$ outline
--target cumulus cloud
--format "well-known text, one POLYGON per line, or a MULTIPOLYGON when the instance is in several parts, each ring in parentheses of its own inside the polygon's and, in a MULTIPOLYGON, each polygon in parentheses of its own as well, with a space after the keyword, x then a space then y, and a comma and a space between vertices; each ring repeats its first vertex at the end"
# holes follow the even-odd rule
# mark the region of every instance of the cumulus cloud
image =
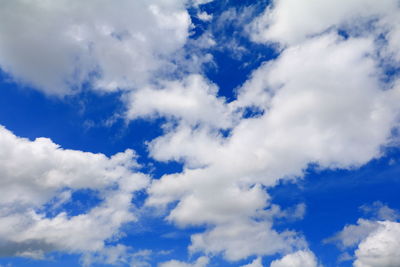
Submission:
POLYGON ((82 87, 84 83, 90 83, 94 88, 107 91, 139 87, 148 82, 156 72, 161 72, 168 68, 173 68, 170 64, 170 56, 185 44, 191 22, 183 0, 165 1, 161 0, 141 1, 122 0, 117 3, 109 0, 95 1, 22 1, 2 1, 0 13, 0 68, 10 74, 16 81, 31 85, 49 94, 64 95, 82 87))
POLYGON ((108 158, 104 155, 72 150, 63 149, 46 138, 38 138, 33 141, 18 137, 3 127, 0 127, 0 173, 1 178, 0 219, 0 252, 2 256, 22 256, 38 258, 44 257, 45 253, 53 251, 62 251, 72 253, 85 253, 102 251, 105 247, 105 241, 114 238, 118 239, 119 230, 122 225, 137 219, 133 211, 135 207, 132 203, 133 193, 144 188, 148 182, 148 177, 133 170, 139 166, 135 160, 135 154, 131 149, 108 158), (89 208, 87 212, 76 214, 69 213, 68 209, 63 208, 63 203, 73 203, 72 195, 76 190, 90 190, 99 196, 99 204, 89 208), (48 213, 54 207, 55 214, 48 213))
MULTIPOLYGON (((400 261, 400 254, 398 249, 400 245, 400 223, 393 221, 372 221, 363 219, 359 219, 356 225, 348 225, 331 240, 337 240, 341 242, 343 249, 356 246, 355 254, 354 256, 355 260, 353 264, 356 267, 396 267, 400 261)), ((352 256, 347 258, 352 259, 352 256)))
POLYGON ((220 224, 207 232, 193 235, 191 239, 192 243, 189 248, 191 252, 203 251, 207 253, 222 253, 227 260, 234 261, 246 258, 253 255, 271 255, 277 252, 284 252, 291 251, 293 247, 302 248, 307 246, 303 239, 299 237, 295 232, 288 232, 279 233, 271 229, 271 225, 267 222, 241 221, 237 222, 220 224))
POLYGON ((356 259, 354 263, 354 267, 394 267, 399 266, 400 258, 400 223, 388 221, 379 222, 380 226, 377 230, 373 232, 364 240, 360 243, 355 253, 356 259))
POLYGON ((224 97, 217 97, 217 92, 218 88, 200 75, 190 75, 182 80, 176 81, 162 81, 162 84, 155 88, 146 88, 130 93, 126 100, 128 110, 126 116, 129 119, 134 119, 142 117, 149 117, 164 116, 182 120, 188 124, 193 125, 200 124, 209 124, 215 127, 226 128, 230 127, 230 111, 225 103, 224 97))
POLYGON ((354 259, 353 267, 393 267, 398 266, 400 259, 400 253, 398 249, 400 245, 400 223, 392 215, 398 212, 379 202, 375 202, 371 205, 364 205, 360 208, 368 210, 367 215, 372 215, 372 219, 359 219, 355 225, 347 225, 338 233, 333 237, 326 240, 328 242, 338 242, 340 248, 345 251, 344 255, 346 260, 354 259), (375 210, 377 215, 384 215, 385 219, 381 217, 377 217, 373 214, 369 213, 371 209, 375 210), (348 249, 352 249, 355 248, 354 257, 350 256, 348 249), (390 218, 387 217, 387 211, 389 211, 390 218))
MULTIPOLYGON (((277 42, 286 45, 291 45, 300 43, 308 38, 322 33, 331 29, 345 29, 351 31, 355 31, 359 34, 363 29, 367 29, 364 23, 370 21, 378 20, 377 29, 379 31, 388 32, 387 37, 398 44, 398 33, 399 35, 398 19, 399 5, 397 0, 386 0, 378 2, 371 0, 332 1, 332 0, 321 2, 317 0, 307 1, 285 0, 277 1, 272 2, 260 16, 254 20, 249 30, 253 39, 260 42, 277 42)), ((369 27, 368 32, 374 32, 369 27)))
MULTIPOLYGON (((274 61, 262 65, 238 91, 238 99, 228 104, 232 112, 239 113, 247 108, 257 108, 260 112, 259 116, 234 121, 228 136, 221 136, 216 130, 202 124, 192 127, 185 123, 166 129, 166 133, 149 144, 150 153, 160 160, 172 160, 183 159, 187 167, 182 173, 163 176, 160 180, 154 181, 149 191, 148 205, 165 205, 178 200, 178 205, 172 210, 167 219, 180 225, 213 225, 208 232, 193 236, 191 249, 221 252, 229 259, 236 260, 254 254, 273 254, 286 246, 273 246, 269 249, 261 242, 255 241, 256 237, 237 230, 231 235, 225 235, 224 231, 239 226, 231 222, 246 218, 263 218, 265 236, 274 233, 265 213, 271 208, 268 195, 262 187, 274 186, 280 178, 291 179, 303 176, 303 170, 311 163, 316 163, 319 168, 356 168, 382 155, 382 147, 390 143, 391 131, 397 125, 398 113, 399 86, 393 85, 389 87, 381 82, 381 71, 374 57, 375 49, 373 40, 364 37, 344 39, 333 33, 313 38, 299 45, 288 48, 274 61), (249 249, 232 256, 236 242, 246 243, 249 249)), ((254 224, 249 220, 243 229, 254 224)))
POLYGON ((270 267, 317 267, 318 265, 317 261, 314 255, 311 251, 297 251, 297 252, 290 254, 289 254, 278 260, 276 260, 271 263, 270 267))
MULTIPOLYGON (((190 20, 183 0, 122 1, 119 6, 103 0, 100 6, 91 2, 61 1, 56 5, 47 1, 16 1, 5 3, 0 16, 0 67, 18 80, 32 84, 50 94, 66 94, 86 81, 99 90, 133 89, 123 96, 127 119, 165 117, 169 121, 163 126, 164 134, 148 143, 149 155, 160 161, 179 161, 185 164, 182 172, 163 176, 152 182, 146 204, 150 206, 172 207, 165 219, 181 227, 205 225, 206 231, 192 235, 189 250, 213 255, 220 253, 229 261, 278 253, 288 254, 281 259, 274 261, 271 266, 317 266, 317 262, 301 234, 291 231, 276 231, 273 226, 273 219, 289 216, 272 202, 266 190, 284 179, 294 180, 304 175, 304 171, 311 163, 322 169, 354 169, 382 155, 384 147, 391 142, 393 128, 398 127, 400 91, 400 82, 385 82, 382 64, 389 54, 398 55, 400 27, 396 26, 398 5, 394 0, 374 1, 299 1, 289 0, 275 1, 248 28, 253 39, 260 42, 279 42, 282 49, 276 59, 262 64, 237 91, 237 98, 229 103, 218 95, 218 87, 200 75, 188 75, 181 79, 153 79, 153 74, 171 68, 169 57, 186 43, 190 20), (376 18, 370 34, 363 30, 371 18, 376 18), (244 115, 248 109, 258 111, 256 116, 248 117, 244 115), (377 42, 378 34, 383 34, 387 44, 377 42), (343 28, 349 33, 345 38, 336 31, 343 28), (36 35, 22 34, 27 27, 36 35)), ((47 139, 28 140, 19 138, 2 129, 1 174, 4 178, 0 202, 3 206, 0 229, 7 229, 17 221, 25 221, 12 235, 0 232, 8 247, 19 247, 9 254, 40 255, 41 251, 30 249, 34 247, 44 250, 95 251, 104 248, 104 240, 115 235, 122 224, 135 219, 131 211, 132 192, 145 187, 147 178, 131 170, 135 165, 132 150, 108 158, 103 155, 62 149, 47 139), (36 210, 49 202, 58 207, 71 198, 70 192, 87 187, 101 192, 102 203, 85 214, 70 217, 65 211, 49 218, 36 210), (98 234, 87 229, 100 229, 98 234)), ((348 226, 338 238, 346 247, 360 244, 356 253, 358 267, 375 266, 367 255, 375 233, 387 224, 360 220, 356 227, 348 226)), ((159 266, 206 266, 209 258, 200 258, 194 263, 170 261, 159 266)), ((295 217, 304 216, 304 206, 299 205, 295 217)), ((395 216, 386 209, 378 216, 395 216)), ((396 254, 389 249, 387 255, 396 260, 396 254)), ((393 240, 387 240, 377 234, 386 243, 396 245, 393 240)), ((396 234, 396 227, 391 224, 389 232, 396 234)), ((261 265, 259 258, 250 264, 261 265)), ((209 1, 192 2, 198 6, 209 1)), ((124 249, 120 247, 116 250, 123 254, 124 249)))

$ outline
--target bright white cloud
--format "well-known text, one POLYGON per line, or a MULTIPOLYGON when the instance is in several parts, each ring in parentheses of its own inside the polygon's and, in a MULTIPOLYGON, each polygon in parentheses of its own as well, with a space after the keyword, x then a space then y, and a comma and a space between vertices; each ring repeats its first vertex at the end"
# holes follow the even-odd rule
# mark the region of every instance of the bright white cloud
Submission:
POLYGON ((148 184, 148 179, 145 175, 133 172, 137 165, 134 152, 130 150, 115 155, 109 158, 104 155, 63 149, 46 138, 38 138, 33 141, 18 137, 1 126, 0 131, 0 174, 1 178, 0 201, 0 251, 3 256, 10 256, 15 255, 40 258, 47 252, 54 251, 63 251, 73 253, 81 253, 101 251, 105 247, 104 242, 110 238, 118 236, 120 227, 125 223, 135 221, 137 216, 132 212, 135 207, 132 203, 133 193, 144 188, 148 184), (62 209, 62 203, 72 202, 71 193, 80 189, 89 189, 98 194, 100 202, 97 206, 91 207, 88 212, 75 215, 68 214, 68 210, 62 209), (45 212, 58 210, 54 216, 48 216, 45 212))
MULTIPOLYGON (((392 128, 397 126, 399 87, 388 88, 381 81, 380 70, 374 56, 375 46, 370 38, 350 38, 345 40, 334 34, 327 34, 309 40, 300 45, 286 49, 276 61, 261 66, 239 91, 237 101, 228 104, 232 111, 255 107, 264 113, 257 117, 234 121, 232 129, 227 138, 217 135, 217 131, 201 125, 192 128, 184 123, 166 130, 166 134, 149 143, 150 153, 161 161, 183 159, 188 168, 179 174, 167 175, 154 182, 150 190, 149 205, 163 205, 175 201, 180 201, 167 218, 181 226, 208 224, 215 225, 208 232, 193 236, 191 249, 223 253, 229 259, 238 259, 254 254, 273 254, 286 246, 263 245, 271 236, 259 242, 250 234, 241 235, 239 230, 231 235, 224 235, 225 230, 238 227, 235 223, 226 224, 246 218, 263 218, 267 235, 275 232, 270 228, 265 209, 272 208, 267 201, 269 197, 259 184, 272 187, 279 179, 300 177, 309 163, 317 163, 320 168, 354 168, 382 155, 381 147, 389 143, 392 128), (233 256, 237 241, 248 248, 233 256)), ((241 228, 251 227, 252 221, 241 228)))
POLYGON ((378 222, 380 225, 378 229, 370 234, 367 238, 360 243, 355 253, 356 259, 354 263, 354 267, 395 267, 399 266, 400 258, 400 223, 387 221, 378 222))
POLYGON ((225 99, 216 96, 218 88, 199 75, 191 75, 179 81, 164 81, 156 88, 146 88, 130 93, 125 102, 126 102, 128 109, 126 116, 129 119, 135 119, 141 117, 149 117, 162 116, 171 117, 182 120, 190 125, 203 124, 209 124, 215 127, 226 128, 230 126, 230 111, 225 104, 225 99))
MULTIPOLYGON (((261 42, 278 41, 285 47, 277 59, 261 65, 238 90, 237 100, 229 103, 217 95, 217 87, 200 75, 190 75, 175 81, 160 79, 149 84, 154 73, 174 68, 168 58, 186 43, 190 20, 183 0, 122 1, 118 6, 107 0, 96 6, 90 2, 62 1, 56 5, 50 1, 16 1, 5 3, 0 16, 0 67, 18 80, 33 84, 49 94, 64 94, 86 81, 99 90, 134 89, 124 95, 127 119, 165 117, 170 121, 163 127, 165 134, 148 143, 149 154, 158 161, 180 161, 185 164, 183 172, 164 176, 151 184, 147 205, 160 206, 177 203, 167 216, 167 220, 180 226, 205 225, 208 230, 191 236, 190 252, 221 253, 227 259, 233 261, 256 255, 289 254, 271 263, 272 267, 295 266, 317 267, 317 261, 300 234, 288 231, 279 232, 273 229, 273 218, 289 216, 271 201, 264 187, 272 187, 281 179, 297 179, 311 162, 321 168, 356 168, 381 155, 383 147, 391 141, 391 130, 398 126, 400 83, 382 83, 381 55, 398 54, 400 42, 400 27, 396 26, 397 1, 386 0, 378 4, 373 0, 333 1, 328 2, 283 0, 274 2, 248 29, 254 39, 261 42), (378 17, 373 32, 366 34, 362 31, 365 20, 378 17), (256 109, 260 115, 250 118, 241 118, 245 109, 256 109), (343 28, 350 32, 349 38, 342 38, 331 29, 343 28), (376 42, 377 33, 384 33, 388 43, 383 45, 376 42), (23 34, 28 27, 33 34, 23 34)), ((0 229, 6 229, 22 219, 25 223, 12 236, 0 231, 0 237, 17 247, 11 254, 40 255, 40 251, 30 250, 33 245, 45 250, 57 249, 72 251, 96 251, 104 247, 104 240, 113 236, 122 224, 136 219, 130 211, 132 192, 146 186, 146 178, 129 170, 135 165, 130 150, 108 158, 103 155, 61 149, 48 139, 27 140, 18 138, 3 128, 2 133, 4 151, 0 152, 4 194, 0 201, 4 207, 0 229), (51 219, 34 210, 51 201, 58 206, 70 199, 70 192, 65 191, 55 200, 56 194, 66 188, 72 191, 83 188, 102 191, 103 202, 85 214, 74 216, 61 213, 51 219), (92 233, 87 229, 101 229, 101 234, 92 233), (109 185, 117 185, 118 190, 108 190, 109 185)), ((367 262, 372 260, 367 254, 375 224, 360 220, 357 227, 348 226, 339 238, 345 246, 361 243, 356 253, 358 267, 375 266, 367 262)), ((206 266, 208 258, 200 258, 194 263, 170 261, 159 266, 206 266)), ((202 47, 214 45, 212 37, 204 35, 202 47)), ((300 205, 295 217, 301 217, 305 212, 300 205)), ((397 257, 389 248, 390 259, 397 257)), ((228 10, 223 16, 234 14, 228 10)), ((376 262, 383 259, 374 255, 376 262)), ((196 1, 197 5, 209 1, 196 1)), ((257 258, 253 265, 261 264, 257 258)))
POLYGON ((383 220, 373 214, 372 220, 363 219, 359 219, 355 225, 347 225, 337 234, 333 237, 326 240, 329 242, 338 242, 342 250, 344 250, 347 259, 355 259, 353 265, 356 267, 394 267, 399 266, 400 258, 400 252, 398 248, 400 247, 400 223, 395 221, 391 221, 391 219, 398 219, 391 216, 398 212, 379 202, 374 202, 373 205, 363 205, 361 208, 371 215, 371 209, 379 215, 383 214, 386 218, 390 210, 389 217, 383 220), (356 248, 354 255, 352 258, 346 250, 354 248, 356 248))
POLYGON ((263 14, 254 21, 250 28, 250 33, 254 40, 262 42, 272 41, 290 45, 299 43, 312 36, 314 36, 332 28, 336 29, 341 28, 345 28, 350 31, 359 30, 366 26, 364 22, 374 19, 382 19, 385 23, 386 29, 382 28, 379 30, 396 30, 388 35, 397 40, 399 28, 395 26, 397 20, 396 18, 399 11, 399 5, 397 0, 384 0, 379 2, 372 0, 342 0, 336 1, 330 0, 322 2, 317 0, 277 0, 267 7, 263 14), (389 19, 396 19, 390 22, 389 19))
POLYGON ((276 260, 271 263, 270 267, 317 267, 318 265, 316 258, 312 252, 310 251, 297 251, 297 252, 284 256, 282 259, 276 260))
POLYGON ((139 87, 148 82, 156 72, 174 68, 170 63, 170 56, 185 44, 191 22, 183 0, 166 1, 162 0, 142 0, 138 1, 122 0, 117 2, 108 0, 94 1, 72 1, 66 0, 56 1, 29 1, 18 0, 14 1, 1 1, 0 18, 0 67, 17 81, 32 85, 38 89, 50 94, 64 95, 78 89, 86 82, 91 83, 94 88, 108 91, 113 90, 139 87))
POLYGON ((225 141, 221 133, 216 130, 212 130, 208 127, 206 127, 199 125, 196 129, 184 123, 176 127, 170 127, 170 125, 165 125, 164 130, 165 130, 165 134, 153 140, 148 144, 151 156, 160 161, 176 160, 184 163, 189 167, 198 167, 205 166, 211 163, 213 159, 210 155, 211 152, 221 150, 221 146, 225 141))

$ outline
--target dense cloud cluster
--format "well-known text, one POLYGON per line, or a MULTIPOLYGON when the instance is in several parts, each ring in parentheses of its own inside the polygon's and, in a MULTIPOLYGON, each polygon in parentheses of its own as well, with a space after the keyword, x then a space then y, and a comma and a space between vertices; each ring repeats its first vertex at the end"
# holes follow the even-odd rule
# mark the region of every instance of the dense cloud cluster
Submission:
POLYGON ((0 65, 2 69, 12 75, 14 80, 29 84, 46 93, 61 95, 68 94, 83 87, 84 83, 89 83, 95 89, 110 91, 121 89, 132 89, 142 86, 151 80, 155 72, 162 72, 166 68, 173 68, 170 57, 185 44, 190 26, 190 19, 183 0, 163 1, 165 0, 137 1, 124 0, 117 3, 109 0, 95 1, 21 1, 1 1, 0 46, 0 65))
MULTIPOLYGON (((31 84, 47 94, 66 95, 88 84, 95 90, 112 91, 123 89, 122 102, 126 107, 125 120, 164 118, 163 134, 147 144, 150 156, 157 161, 180 161, 184 166, 182 172, 165 175, 149 183, 146 176, 135 171, 134 151, 128 150, 109 158, 103 155, 62 149, 49 139, 41 138, 31 141, 17 137, 4 128, 0 129, 0 254, 40 257, 46 252, 56 250, 81 253, 107 251, 104 241, 117 235, 122 224, 135 220, 132 201, 134 191, 146 188, 148 193, 145 207, 155 207, 166 212, 165 220, 180 227, 203 226, 207 230, 192 235, 189 252, 206 254, 190 264, 174 260, 162 263, 161 267, 205 267, 213 255, 221 255, 228 261, 244 260, 251 256, 258 257, 245 266, 261 267, 263 256, 281 254, 281 258, 272 262, 270 267, 318 267, 318 258, 309 250, 306 238, 300 233, 289 230, 278 231, 274 227, 275 218, 301 219, 306 209, 301 202, 291 214, 274 204, 266 189, 274 186, 282 180, 295 180, 304 175, 304 171, 311 163, 321 169, 350 169, 357 168, 382 155, 385 147, 394 141, 392 133, 399 125, 400 80, 385 77, 385 67, 400 64, 400 8, 397 0, 361 1, 276 0, 248 25, 242 25, 252 41, 274 46, 279 53, 276 59, 264 63, 253 72, 230 102, 218 94, 218 88, 201 73, 192 73, 179 78, 170 75, 178 64, 173 58, 187 44, 191 23, 187 5, 196 8, 207 1, 187 2, 182 0, 120 1, 118 6, 112 1, 2 1, 0 17, 0 67, 16 81, 31 84), (98 192, 101 202, 86 213, 72 216, 63 211, 49 218, 40 209, 45 206, 51 209, 70 201, 72 193, 82 188, 98 192), (247 110, 257 110, 257 116, 245 117, 247 110)), ((379 220, 359 220, 357 225, 348 225, 331 240, 340 240, 342 248, 356 246, 354 267, 396 267, 400 261, 399 247, 400 229, 395 212, 382 209, 379 220)), ((205 21, 211 20, 210 15, 202 13, 205 21)), ((114 251, 126 251, 121 246, 114 251)))

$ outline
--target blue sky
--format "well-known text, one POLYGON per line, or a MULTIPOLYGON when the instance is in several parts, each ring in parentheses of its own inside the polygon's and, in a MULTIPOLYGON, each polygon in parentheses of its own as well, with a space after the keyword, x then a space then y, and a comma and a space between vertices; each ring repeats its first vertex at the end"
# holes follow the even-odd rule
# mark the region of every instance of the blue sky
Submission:
POLYGON ((400 25, 398 0, 344 0, 336 1, 282 0, 268 1, 190 0, 48 1, 16 1, 0 3, 0 267, 31 266, 231 267, 393 267, 400 266, 400 212, 399 189, 400 155, 398 134, 400 113, 400 25))

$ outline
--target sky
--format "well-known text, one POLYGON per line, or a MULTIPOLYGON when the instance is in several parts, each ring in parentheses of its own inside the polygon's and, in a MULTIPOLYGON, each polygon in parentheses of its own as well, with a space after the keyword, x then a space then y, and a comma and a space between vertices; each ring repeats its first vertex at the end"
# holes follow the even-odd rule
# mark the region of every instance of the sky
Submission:
POLYGON ((400 4, 398 0, 105 0, 0 0, 0 267, 38 266, 223 267, 400 267, 400 133, 400 4))

